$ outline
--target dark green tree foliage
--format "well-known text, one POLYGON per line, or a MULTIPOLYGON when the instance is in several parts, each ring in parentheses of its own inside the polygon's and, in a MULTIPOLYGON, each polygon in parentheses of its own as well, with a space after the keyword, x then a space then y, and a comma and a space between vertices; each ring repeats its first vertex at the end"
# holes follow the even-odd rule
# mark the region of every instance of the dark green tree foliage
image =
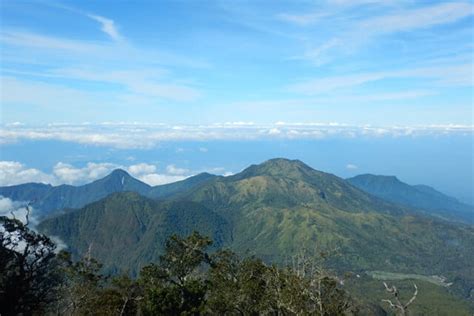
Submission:
POLYGON ((41 314, 55 299, 56 288, 61 280, 56 268, 57 264, 54 251, 56 246, 49 238, 33 231, 28 228, 28 219, 25 225, 19 220, 0 216, 0 315, 21 315, 41 314))
POLYGON ((166 243, 165 255, 162 256, 159 265, 152 264, 144 268, 140 275, 140 284, 142 285, 144 293, 144 299, 142 303, 143 313, 146 315, 193 315, 201 313, 204 309, 205 297, 207 289, 207 283, 203 275, 199 270, 204 264, 209 263, 209 258, 205 250, 213 243, 210 239, 202 236, 195 232, 188 237, 183 239, 174 234, 166 243))
POLYGON ((77 315, 288 315, 341 315, 351 312, 349 298, 339 287, 335 279, 317 269, 318 273, 308 274, 297 269, 283 268, 265 264, 262 260, 255 258, 239 259, 236 254, 228 250, 221 250, 210 256, 206 250, 213 242, 196 232, 185 238, 174 235, 166 242, 165 253, 157 264, 153 263, 143 268, 137 281, 123 275, 111 278, 100 275, 101 265, 90 256, 90 251, 79 261, 73 262, 69 253, 61 252, 56 256, 54 244, 45 236, 34 233, 19 221, 1 217, 2 223, 0 256, 1 272, 0 315, 36 314, 77 315))
POLYGON ((146 315, 194 315, 201 314, 224 315, 291 315, 302 314, 325 315, 341 315, 351 311, 351 301, 345 292, 339 288, 335 279, 325 274, 303 275, 289 268, 283 269, 273 265, 268 265, 256 258, 239 259, 232 251, 222 250, 210 256, 204 250, 212 244, 209 239, 195 233, 184 239, 174 235, 166 244, 166 254, 161 258, 160 265, 152 264, 143 269, 139 279, 143 290, 143 298, 140 302, 141 311, 146 315))
POLYGON ((349 297, 338 285, 336 279, 324 274, 303 275, 297 271, 289 268, 280 268, 274 265, 268 265, 256 258, 248 258, 241 260, 234 254, 228 251, 221 251, 213 256, 212 267, 209 272, 209 289, 205 311, 211 314, 242 315, 258 315, 262 314, 271 315, 339 315, 355 313, 356 311, 349 297))
POLYGON ((96 315, 99 311, 101 315, 137 315, 139 310, 138 303, 142 298, 141 293, 141 288, 137 282, 126 275, 122 275, 114 278, 110 281, 108 286, 102 289, 99 293, 99 295, 95 301, 94 312, 96 315))
POLYGON ((60 270, 64 278, 63 282, 60 284, 59 289, 58 303, 56 307, 57 313, 63 315, 85 314, 92 313, 99 300, 100 294, 105 282, 105 278, 100 273, 101 266, 98 262, 87 255, 79 261, 73 262, 69 253, 61 252, 59 258, 61 263, 60 270))

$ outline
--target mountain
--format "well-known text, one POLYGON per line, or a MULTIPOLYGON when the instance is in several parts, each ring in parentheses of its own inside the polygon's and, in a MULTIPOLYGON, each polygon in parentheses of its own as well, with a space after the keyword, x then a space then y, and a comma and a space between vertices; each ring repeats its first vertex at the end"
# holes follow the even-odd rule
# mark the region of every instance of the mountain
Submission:
POLYGON ((38 200, 44 198, 47 194, 53 187, 49 184, 35 183, 28 183, 24 184, 16 185, 12 186, 0 187, 0 195, 11 199, 15 201, 33 201, 38 200))
POLYGON ((153 201, 123 193, 105 199, 80 209, 43 222, 40 226, 45 232, 63 238, 75 253, 84 253, 91 242, 105 248, 93 254, 108 265, 124 260, 129 269, 135 271, 151 258, 156 258, 162 237, 174 231, 183 231, 171 224, 171 219, 164 224, 158 220, 149 219, 165 207, 168 218, 187 223, 186 229, 201 230, 203 225, 201 217, 220 224, 210 226, 222 228, 223 237, 218 241, 224 246, 229 247, 241 254, 254 254, 268 261, 283 263, 291 256, 303 252, 314 254, 324 250, 336 248, 340 255, 333 256, 330 265, 343 271, 379 271, 426 275, 444 275, 467 296, 474 285, 474 226, 453 223, 414 212, 407 208, 390 203, 358 189, 349 182, 334 175, 315 170, 297 160, 273 159, 258 165, 253 165, 238 174, 228 177, 214 177, 188 189, 170 196, 167 201, 153 201), (143 242, 141 236, 146 234, 159 236, 151 242, 143 242), (191 213, 184 210, 181 203, 185 203, 191 213), (191 214, 200 220, 188 220, 191 214), (128 202, 129 198, 139 202, 128 202))
POLYGON ((40 184, 25 184, 0 188, 0 195, 14 200, 31 201, 31 205, 43 216, 68 208, 80 208, 87 204, 105 197, 110 194, 115 192, 132 191, 145 194, 149 191, 151 187, 144 183, 132 177, 125 170, 117 169, 107 176, 103 178, 82 186, 63 185, 55 186, 40 184))
POLYGON ((93 256, 100 259, 108 272, 129 271, 136 274, 144 264, 157 261, 162 253, 165 240, 172 234, 189 235, 194 229, 214 239, 214 246, 219 247, 231 240, 231 231, 226 220, 219 215, 197 203, 189 202, 160 202, 149 199, 132 192, 122 192, 113 194, 97 202, 91 203, 80 210, 66 213, 58 217, 46 219, 39 225, 39 229, 49 235, 58 236, 67 244, 74 255, 82 255, 90 248, 93 256))
POLYGON ((185 191, 193 187, 201 184, 209 180, 217 177, 218 176, 204 172, 183 180, 167 184, 156 186, 151 188, 145 195, 149 197, 155 199, 161 199, 169 197, 177 193, 185 191))
POLYGON ((34 183, 30 183, 13 186, 4 187, 0 187, 0 195, 18 201, 31 201, 31 204, 42 217, 53 214, 65 209, 76 208, 80 208, 88 204, 99 200, 113 193, 130 191, 154 198, 164 198, 170 196, 178 191, 187 189, 206 181, 216 176, 205 173, 200 174, 175 183, 156 186, 152 187, 132 177, 125 170, 117 169, 105 177, 88 184, 80 186, 65 185, 55 186, 34 183))
POLYGON ((409 185, 392 176, 384 176, 366 174, 347 179, 347 181, 358 188, 383 199, 406 206, 423 210, 428 211, 428 213, 450 219, 460 220, 465 222, 474 223, 474 207, 460 202, 454 198, 448 196, 426 185, 409 185))
POLYGON ((259 165, 254 165, 231 177, 218 178, 197 187, 177 197, 179 199, 189 200, 200 203, 227 218, 233 227, 233 248, 240 252, 250 249, 259 255, 274 261, 284 261, 286 255, 295 254, 304 248, 311 252, 317 246, 321 248, 338 247, 345 256, 339 265, 349 269, 379 269, 395 271, 416 271, 420 273, 440 273, 446 269, 459 272, 469 266, 464 257, 459 261, 460 252, 474 260, 474 230, 470 227, 456 225, 429 217, 418 215, 407 208, 388 203, 355 187, 348 182, 334 175, 315 170, 297 160, 273 159, 259 165))

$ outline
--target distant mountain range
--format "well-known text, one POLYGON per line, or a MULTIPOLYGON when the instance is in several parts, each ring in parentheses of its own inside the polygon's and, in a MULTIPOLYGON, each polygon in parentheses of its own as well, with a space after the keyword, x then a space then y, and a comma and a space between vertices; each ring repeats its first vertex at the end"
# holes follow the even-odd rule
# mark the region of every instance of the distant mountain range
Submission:
POLYGON ((283 263, 292 255, 305 251, 310 254, 326 249, 337 248, 341 256, 335 256, 330 263, 337 269, 355 271, 382 271, 429 275, 443 275, 454 282, 465 297, 474 285, 474 226, 451 222, 415 211, 410 208, 389 202, 360 190, 349 182, 334 175, 315 170, 297 160, 273 159, 258 165, 253 165, 238 174, 227 177, 205 176, 202 181, 194 181, 192 186, 182 182, 179 189, 171 190, 159 201, 132 192, 119 192, 79 209, 44 220, 39 226, 40 230, 48 234, 60 237, 76 255, 84 253, 92 244, 92 254, 105 264, 109 272, 130 271, 135 274, 144 263, 157 260, 162 250, 164 239, 171 233, 186 234, 195 229, 214 238, 218 247, 228 247, 241 254, 256 255, 268 261, 283 263))
POLYGON ((468 205, 460 202, 456 199, 448 196, 426 185, 409 185, 401 181, 394 176, 384 176, 366 174, 347 179, 351 184, 366 192, 391 202, 417 209, 422 210, 429 214, 440 216, 444 218, 474 223, 474 206, 468 205))
MULTIPOLYGON (((56 186, 38 183, 29 183, 12 186, 0 187, 0 195, 16 201, 29 201, 39 216, 43 217, 56 214, 67 209, 76 209, 106 197, 112 193, 123 192, 135 192, 143 196, 153 199, 166 199, 176 194, 184 192, 209 180, 221 177, 207 173, 202 173, 177 182, 155 186, 151 186, 134 178, 122 169, 116 169, 106 177, 81 186, 64 185, 56 186)), ((387 201, 432 215, 442 217, 446 219, 474 223, 474 206, 465 204, 426 185, 409 185, 400 181, 394 176, 387 176, 367 174, 363 174, 345 180, 352 185, 364 191, 387 201)))
POLYGON ((30 201, 36 212, 36 214, 42 217, 57 213, 65 209, 76 208, 80 208, 88 204, 104 198, 113 193, 122 192, 135 192, 141 195, 156 199, 166 198, 178 192, 183 191, 217 176, 206 173, 202 173, 178 182, 162 185, 152 187, 132 177, 125 170, 117 169, 105 177, 88 184, 80 186, 65 185, 55 186, 37 183, 30 183, 4 187, 0 187, 0 195, 16 201, 30 201))
POLYGON ((440 215, 464 213, 452 207, 458 205, 455 200, 424 186, 409 186, 393 178, 365 175, 346 180, 331 174, 315 170, 298 160, 273 159, 260 164, 251 166, 236 175, 224 177, 204 173, 176 183, 152 187, 135 179, 122 170, 116 170, 103 179, 78 187, 64 185, 55 187, 38 184, 28 184, 0 188, 0 194, 15 200, 32 200, 34 207, 47 215, 37 228, 44 233, 61 238, 76 256, 83 254, 91 246, 93 256, 100 260, 109 272, 128 271, 135 274, 144 264, 157 260, 162 253, 164 240, 172 233, 184 235, 196 230, 213 238, 217 247, 228 247, 241 254, 258 256, 270 262, 283 263, 291 256, 305 251, 309 254, 336 247, 341 255, 331 259, 330 264, 337 269, 355 271, 381 271, 428 275, 442 275, 455 282, 453 286, 466 298, 474 286, 474 226, 445 220, 440 215), (439 202, 428 203, 431 197, 439 202), (436 204, 444 208, 430 207, 436 204))

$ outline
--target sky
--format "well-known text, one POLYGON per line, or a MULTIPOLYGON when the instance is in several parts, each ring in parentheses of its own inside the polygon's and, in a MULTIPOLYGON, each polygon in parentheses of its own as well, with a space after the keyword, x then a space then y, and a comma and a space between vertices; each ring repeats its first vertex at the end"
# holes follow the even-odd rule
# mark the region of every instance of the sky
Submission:
POLYGON ((149 183, 156 184, 173 181, 204 170, 225 174, 238 172, 247 165, 275 156, 294 157, 313 163, 313 167, 345 176, 366 172, 401 175, 408 182, 429 184, 465 200, 471 200, 473 193, 473 27, 474 3, 470 1, 355 0, 275 1, 27 1, 0 1, 1 20, 0 25, 0 185, 31 181, 78 184, 95 179, 116 167, 123 167, 149 183))

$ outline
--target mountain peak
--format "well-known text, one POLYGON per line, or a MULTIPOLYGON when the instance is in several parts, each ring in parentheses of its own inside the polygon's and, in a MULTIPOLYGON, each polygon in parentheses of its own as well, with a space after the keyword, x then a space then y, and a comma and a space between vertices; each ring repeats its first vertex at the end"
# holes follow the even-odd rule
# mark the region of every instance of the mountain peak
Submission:
POLYGON ((318 171, 313 169, 299 160, 293 160, 282 158, 274 158, 257 165, 252 165, 241 172, 233 176, 229 177, 230 180, 236 180, 258 176, 266 176, 284 178, 301 179, 305 177, 310 174, 321 173, 318 171))
POLYGON ((92 183, 101 183, 104 185, 106 185, 111 192, 130 191, 135 191, 143 193, 147 191, 150 187, 150 186, 133 177, 126 171, 122 169, 114 169, 110 174, 105 177, 92 183))
POLYGON ((277 165, 281 166, 292 165, 302 165, 306 166, 304 163, 299 160, 295 159, 291 160, 293 159, 282 158, 276 157, 278 158, 273 158, 263 162, 259 165, 277 165))
POLYGON ((265 173, 271 175, 277 175, 289 174, 295 172, 301 173, 303 171, 314 170, 299 160, 293 160, 282 158, 274 158, 257 165, 253 165, 245 170, 250 169, 251 168, 259 173, 265 173))
POLYGON ((105 182, 108 183, 112 185, 116 185, 120 187, 124 186, 127 181, 127 183, 134 180, 136 180, 129 173, 122 169, 114 169, 110 174, 103 178, 97 181, 105 182))
POLYGON ((116 177, 116 176, 123 177, 131 177, 129 173, 126 171, 122 169, 119 168, 114 170, 109 174, 109 176, 116 177))

